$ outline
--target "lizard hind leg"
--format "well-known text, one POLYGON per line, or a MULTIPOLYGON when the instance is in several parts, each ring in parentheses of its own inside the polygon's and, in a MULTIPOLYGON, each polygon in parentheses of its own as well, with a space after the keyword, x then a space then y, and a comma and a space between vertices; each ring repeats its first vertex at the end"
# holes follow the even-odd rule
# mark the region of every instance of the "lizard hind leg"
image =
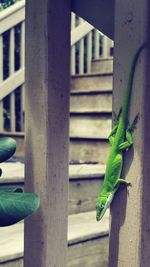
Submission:
POLYGON ((132 134, 133 132, 136 128, 138 122, 140 118, 139 112, 135 117, 131 125, 130 124, 128 125, 127 130, 131 132, 132 134))
POLYGON ((127 186, 131 186, 131 183, 130 182, 125 180, 126 179, 119 178, 116 182, 114 186, 115 189, 117 189, 121 183, 122 184, 127 186))

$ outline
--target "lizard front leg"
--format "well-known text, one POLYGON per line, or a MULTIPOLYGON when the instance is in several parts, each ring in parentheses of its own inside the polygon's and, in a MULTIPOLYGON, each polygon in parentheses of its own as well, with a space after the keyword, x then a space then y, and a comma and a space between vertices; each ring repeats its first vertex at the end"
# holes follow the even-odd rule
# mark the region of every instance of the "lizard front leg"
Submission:
POLYGON ((125 180, 126 179, 119 178, 116 182, 114 186, 114 189, 117 189, 121 183, 122 184, 127 186, 131 186, 131 183, 125 180))
POLYGON ((133 139, 132 134, 127 128, 126 133, 126 141, 121 143, 119 146, 119 150, 122 151, 126 150, 131 146, 133 145, 133 139))

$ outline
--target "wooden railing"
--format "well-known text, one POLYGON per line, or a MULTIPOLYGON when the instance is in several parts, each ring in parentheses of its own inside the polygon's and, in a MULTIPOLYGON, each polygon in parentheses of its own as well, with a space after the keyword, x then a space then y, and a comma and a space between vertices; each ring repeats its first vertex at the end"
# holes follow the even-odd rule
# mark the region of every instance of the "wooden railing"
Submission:
POLYGON ((25 1, 23 0, 8 8, 0 13, 0 76, 0 133, 7 130, 13 132, 19 131, 23 131, 24 127, 24 119, 23 121, 24 113, 24 58, 24 48, 25 24, 25 1))
POLYGON ((113 42, 113 41, 94 28, 93 26, 74 14, 75 13, 72 13, 71 22, 71 30, 72 28, 71 35, 71 75, 89 73, 91 72, 91 64, 93 59, 107 58, 111 56, 112 56, 113 42))
MULTIPOLYGON (((13 5, 0 13, 0 78, 0 132, 10 131, 11 132, 19 132, 24 131, 24 94, 25 86, 24 67, 25 25, 25 0, 22 0, 13 5)), ((79 74, 90 73, 92 60, 111 56, 113 43, 110 39, 105 36, 88 23, 74 14, 72 12, 71 29, 71 75, 79 74)))

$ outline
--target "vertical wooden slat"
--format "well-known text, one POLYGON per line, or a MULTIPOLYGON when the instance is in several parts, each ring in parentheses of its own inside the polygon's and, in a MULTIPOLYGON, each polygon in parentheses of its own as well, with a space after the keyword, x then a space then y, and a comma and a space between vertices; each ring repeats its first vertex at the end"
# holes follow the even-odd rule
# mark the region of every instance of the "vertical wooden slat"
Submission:
POLYGON ((25 225, 25 250, 24 267, 33 267, 33 265, 37 267, 66 267, 67 241, 67 228, 68 214, 67 210, 68 194, 68 161, 69 139, 69 101, 70 61, 70 0, 43 0, 41 5, 41 0, 29 0, 26 6, 26 104, 26 124, 25 128, 26 140, 26 153, 25 190, 37 192, 41 198, 40 208, 36 214, 26 220, 25 225))
POLYGON ((97 59, 99 59, 100 55, 99 51, 100 47, 100 35, 99 31, 95 29, 94 32, 94 49, 95 47, 94 52, 94 57, 95 61, 97 59))
MULTIPOLYGON (((15 57, 14 53, 15 49, 15 30, 13 27, 10 31, 10 36, 9 53, 9 76, 13 75, 15 66, 15 57)), ((10 127, 11 131, 15 132, 16 128, 15 115, 15 92, 12 92, 10 95, 10 127)))
MULTIPOLYGON (((20 53, 20 68, 24 68, 25 64, 25 22, 24 20, 21 24, 21 36, 20 53)), ((21 88, 20 97, 21 97, 20 102, 20 110, 21 114, 20 115, 20 119, 21 131, 24 131, 24 120, 25 106, 24 108, 25 102, 25 96, 24 98, 25 92, 25 84, 24 84, 20 86, 22 87, 21 88)))
POLYGON ((113 47, 113 41, 111 39, 104 35, 103 38, 103 55, 102 56, 103 58, 107 58, 111 56, 110 51, 111 51, 111 47, 113 47))
POLYGON ((84 72, 84 38, 82 38, 79 43, 79 74, 81 74, 81 76, 84 72))
MULTIPOLYGON (((75 52, 76 54, 76 47, 74 44, 71 48, 71 75, 75 75, 76 63, 75 52)), ((75 27, 76 22, 75 21, 75 14, 73 13, 71 13, 71 29, 72 31, 75 27)))
MULTIPOLYGON (((81 76, 84 72, 84 38, 82 38, 79 42, 79 74, 81 74, 81 76)), ((83 23, 84 21, 80 16, 79 19, 79 25, 83 23)))
POLYGON ((139 114, 139 120, 133 135, 134 145, 128 152, 124 154, 124 170, 122 174, 131 184, 132 186, 120 189, 114 199, 111 209, 111 223, 109 257, 109 267, 124 267, 128 266, 145 267, 149 267, 150 263, 150 196, 149 192, 150 184, 150 121, 149 119, 150 109, 150 33, 149 29, 150 21, 150 4, 149 0, 117 0, 115 14, 115 41, 114 64, 113 106, 114 111, 118 112, 122 104, 122 98, 126 88, 130 69, 133 58, 138 48, 146 41, 149 45, 149 49, 145 49, 142 53, 138 62, 135 74, 128 119, 131 124, 136 114, 139 114))
POLYGON ((110 57, 111 56, 110 51, 111 53, 111 49, 113 46, 113 41, 109 38, 107 36, 107 57, 110 57))
POLYGON ((92 32, 90 32, 87 37, 87 72, 90 73, 91 71, 91 67, 92 53, 92 32))
POLYGON ((102 56, 103 58, 107 58, 108 56, 108 40, 107 36, 103 35, 103 41, 102 46, 103 44, 102 52, 102 56))
MULTIPOLYGON (((0 35, 0 67, 1 65, 0 70, 0 84, 3 80, 3 37, 4 36, 0 35)), ((2 132, 4 128, 4 124, 3 109, 3 101, 0 101, 0 132, 2 132)))

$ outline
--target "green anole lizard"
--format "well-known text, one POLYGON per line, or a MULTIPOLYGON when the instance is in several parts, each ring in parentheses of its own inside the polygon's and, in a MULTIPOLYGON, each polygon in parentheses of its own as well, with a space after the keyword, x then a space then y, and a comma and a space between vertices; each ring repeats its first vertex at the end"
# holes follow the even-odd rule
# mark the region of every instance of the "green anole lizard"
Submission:
POLYGON ((116 192, 121 184, 129 185, 130 183, 123 179, 121 179, 121 176, 123 164, 123 152, 129 148, 133 144, 133 140, 132 133, 134 128, 137 121, 137 115, 132 125, 129 125, 127 120, 128 118, 128 112, 130 104, 131 94, 133 83, 134 75, 138 59, 143 49, 148 46, 144 43, 138 50, 135 55, 132 63, 131 68, 129 75, 128 82, 124 97, 122 106, 121 111, 115 124, 109 136, 109 140, 111 147, 110 153, 108 159, 106 166, 106 170, 104 178, 104 182, 101 190, 96 202, 96 218, 99 222, 105 213, 106 209, 109 208, 112 201, 116 192))

